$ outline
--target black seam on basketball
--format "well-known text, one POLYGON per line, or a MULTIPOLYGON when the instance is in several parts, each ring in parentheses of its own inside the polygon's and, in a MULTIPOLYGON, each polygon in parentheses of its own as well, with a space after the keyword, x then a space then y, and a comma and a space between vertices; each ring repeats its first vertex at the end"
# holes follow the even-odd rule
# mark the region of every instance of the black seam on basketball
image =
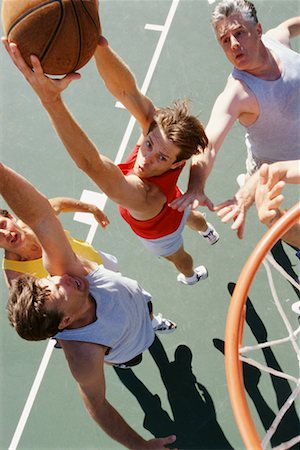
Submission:
MULTIPOLYGON (((60 18, 58 22, 57 26, 49 40, 47 45, 46 46, 44 51, 40 57, 40 62, 42 63, 44 58, 45 58, 53 42, 54 37, 56 36, 57 32, 59 29, 63 19, 64 15, 64 8, 62 2, 62 0, 53 0, 55 1, 58 3, 59 3, 61 11, 60 18)), ((50 2, 48 3, 54 3, 52 2, 54 1, 50 2)))
POLYGON ((74 0, 71 0, 71 3, 75 14, 77 26, 78 26, 79 45, 79 51, 77 56, 77 60, 71 71, 72 73, 75 70, 80 60, 81 55, 82 51, 82 35, 79 18, 78 17, 77 10, 75 5, 74 0))
POLYGON ((85 9, 86 13, 87 14, 94 25, 97 31, 98 27, 97 21, 96 23, 93 18, 89 12, 90 11, 86 8, 85 4, 85 0, 81 0, 82 7, 85 9))
POLYGON ((40 4, 34 7, 27 11, 16 20, 10 27, 7 33, 7 38, 9 35, 9 34, 16 25, 25 18, 32 13, 37 10, 40 9, 41 6, 44 6, 52 3, 59 2, 61 1, 59 0, 49 0, 44 3, 45 4, 40 4))

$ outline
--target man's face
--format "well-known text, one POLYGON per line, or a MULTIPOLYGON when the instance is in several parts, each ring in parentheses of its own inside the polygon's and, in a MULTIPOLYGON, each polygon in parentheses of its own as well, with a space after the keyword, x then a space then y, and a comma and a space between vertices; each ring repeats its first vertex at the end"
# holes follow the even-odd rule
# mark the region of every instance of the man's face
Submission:
POLYGON ((262 33, 261 25, 250 22, 244 20, 240 14, 234 14, 229 17, 219 22, 215 30, 217 38, 227 58, 234 66, 240 70, 248 71, 250 72, 256 68, 258 52, 262 33))
POLYGON ((179 154, 180 150, 177 146, 167 139, 162 129, 157 126, 145 137, 139 150, 134 168, 134 173, 142 179, 160 175, 166 172, 183 164, 183 162, 176 162, 177 155, 179 154))
POLYGON ((10 214, 8 218, 0 213, 0 247, 7 251, 18 252, 18 249, 23 245, 25 238, 25 234, 23 230, 18 226, 14 218, 10 214))
POLYGON ((79 316, 83 303, 83 299, 88 298, 89 288, 89 283, 84 277, 65 275, 61 276, 51 276, 39 280, 39 284, 50 291, 49 297, 47 300, 47 310, 56 309, 63 312, 64 317, 69 317, 73 320, 79 316))

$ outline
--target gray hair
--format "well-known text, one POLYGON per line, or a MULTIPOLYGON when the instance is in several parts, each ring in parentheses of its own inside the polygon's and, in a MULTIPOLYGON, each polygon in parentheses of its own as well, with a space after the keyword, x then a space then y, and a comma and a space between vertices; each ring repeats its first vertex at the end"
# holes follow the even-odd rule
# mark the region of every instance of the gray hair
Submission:
POLYGON ((211 18, 211 24, 215 30, 218 22, 227 18, 233 14, 240 14, 245 21, 251 22, 254 24, 258 23, 258 21, 256 9, 253 3, 247 0, 223 0, 219 3, 218 3, 213 12, 211 18))

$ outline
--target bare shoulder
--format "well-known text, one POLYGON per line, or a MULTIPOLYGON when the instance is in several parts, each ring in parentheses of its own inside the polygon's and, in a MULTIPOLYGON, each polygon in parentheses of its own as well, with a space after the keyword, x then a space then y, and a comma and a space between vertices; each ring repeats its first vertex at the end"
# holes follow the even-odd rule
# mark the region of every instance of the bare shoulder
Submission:
POLYGON ((230 75, 228 79, 227 83, 221 96, 221 100, 227 106, 228 110, 232 115, 235 111, 235 115, 238 117, 243 113, 247 112, 252 113, 256 107, 256 98, 254 94, 245 82, 237 79, 230 75))
POLYGON ((63 349, 72 373, 74 377, 78 382, 91 374, 91 372, 95 371, 98 373, 99 368, 103 366, 104 362, 104 358, 107 347, 97 344, 85 342, 76 341, 60 340, 60 343, 63 349))
POLYGON ((278 26, 271 29, 266 32, 266 35, 277 41, 290 48, 291 47, 290 40, 300 34, 300 16, 296 16, 288 19, 278 25, 278 26))

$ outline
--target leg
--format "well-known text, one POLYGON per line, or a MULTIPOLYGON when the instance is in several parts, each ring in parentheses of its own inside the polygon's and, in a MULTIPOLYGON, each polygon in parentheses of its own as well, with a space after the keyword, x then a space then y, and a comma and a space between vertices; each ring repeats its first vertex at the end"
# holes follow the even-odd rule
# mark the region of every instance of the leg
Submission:
POLYGON ((191 210, 186 222, 186 223, 191 229, 196 231, 200 233, 205 240, 211 245, 215 244, 219 239, 219 235, 213 226, 213 225, 207 222, 203 214, 198 211, 191 210))
POLYGON ((200 266, 194 269, 193 268, 193 259, 184 249, 182 245, 176 252, 169 256, 165 256, 165 260, 166 259, 173 263, 180 272, 177 278, 178 281, 186 285, 192 285, 197 283, 198 281, 206 279, 208 275, 206 268, 204 266, 200 266))
POLYGON ((186 277, 192 277, 194 273, 193 266, 193 259, 184 249, 182 245, 176 252, 171 255, 167 256, 165 256, 165 258, 174 264, 178 271, 183 273, 186 277))
POLYGON ((198 211, 192 210, 191 210, 186 222, 186 225, 190 227, 192 229, 196 231, 204 232, 208 229, 208 225, 205 218, 203 214, 198 211))

